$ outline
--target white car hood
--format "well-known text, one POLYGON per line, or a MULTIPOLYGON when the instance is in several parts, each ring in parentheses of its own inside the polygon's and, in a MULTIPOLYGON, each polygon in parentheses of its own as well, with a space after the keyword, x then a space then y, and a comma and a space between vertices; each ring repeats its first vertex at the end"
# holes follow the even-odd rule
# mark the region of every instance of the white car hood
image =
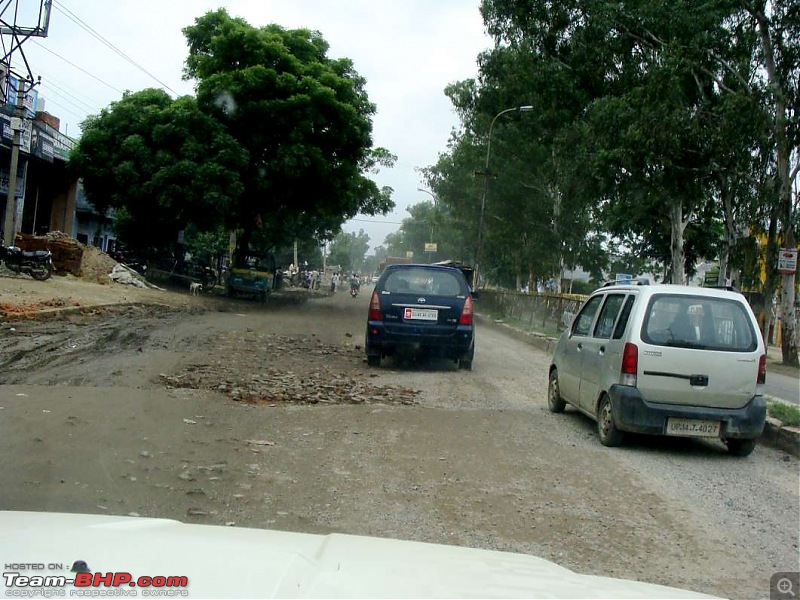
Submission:
POLYGON ((184 524, 173 520, 114 516, 0 511, 0 562, 8 573, 14 565, 30 563, 44 566, 44 570, 16 570, 23 575, 72 575, 69 571, 74 561, 84 560, 92 573, 129 572, 133 576, 187 576, 189 598, 312 598, 385 597, 402 598, 525 597, 534 598, 710 598, 697 593, 650 584, 578 574, 543 559, 527 555, 432 544, 337 534, 319 535, 227 527, 184 524), (63 570, 47 569, 51 565, 63 564, 63 570))

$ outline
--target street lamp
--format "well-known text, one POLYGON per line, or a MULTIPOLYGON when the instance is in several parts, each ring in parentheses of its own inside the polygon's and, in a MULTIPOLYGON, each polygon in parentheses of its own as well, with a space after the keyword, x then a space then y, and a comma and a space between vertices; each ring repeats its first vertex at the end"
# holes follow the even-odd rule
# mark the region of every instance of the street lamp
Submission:
POLYGON ((485 209, 489 183, 489 169, 491 146, 491 142, 493 127, 497 119, 501 116, 511 112, 528 112, 532 111, 534 107, 530 105, 524 105, 503 110, 496 114, 491 122, 488 135, 486 158, 483 172, 484 182, 482 195, 478 234, 478 240, 475 261, 474 285, 477 287, 479 283, 480 268, 482 259, 483 233, 485 209))
POLYGON ((417 188, 417 191, 425 193, 431 196, 433 200, 434 206, 434 214, 431 220, 430 242, 434 244, 434 237, 435 217, 438 210, 438 197, 434 193, 429 190, 421 188, 417 188))

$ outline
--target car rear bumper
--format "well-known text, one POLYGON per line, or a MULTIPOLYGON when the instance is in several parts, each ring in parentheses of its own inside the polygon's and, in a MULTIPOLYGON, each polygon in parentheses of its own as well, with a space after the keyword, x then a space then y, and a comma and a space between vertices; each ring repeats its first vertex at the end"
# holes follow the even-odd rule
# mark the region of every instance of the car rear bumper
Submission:
POLYGON ((388 332, 382 322, 369 321, 367 326, 366 343, 368 353, 386 355, 393 354, 396 350, 417 351, 456 358, 470 352, 473 347, 474 339, 473 327, 459 326, 451 333, 438 335, 388 332))
POLYGON ((666 433, 667 418, 675 418, 720 421, 720 439, 732 439, 736 438, 751 439, 759 437, 763 431, 766 419, 766 399, 762 396, 754 396, 743 407, 736 409, 715 408, 696 406, 686 406, 649 402, 642 396, 638 389, 628 386, 614 385, 608 390, 612 405, 612 413, 616 427, 620 430, 640 433, 662 435, 666 433))

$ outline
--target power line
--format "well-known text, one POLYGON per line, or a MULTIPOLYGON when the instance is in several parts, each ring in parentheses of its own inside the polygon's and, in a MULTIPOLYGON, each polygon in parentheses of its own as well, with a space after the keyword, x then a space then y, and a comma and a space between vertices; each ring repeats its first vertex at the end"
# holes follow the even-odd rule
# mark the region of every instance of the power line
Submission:
POLYGON ((350 219, 350 221, 365 222, 369 223, 386 224, 402 225, 404 222, 399 222, 379 220, 361 219, 355 218, 350 219))
POLYGON ((103 103, 100 102, 77 90, 73 87, 58 78, 52 76, 49 72, 37 67, 37 72, 43 76, 43 84, 53 84, 67 91, 76 99, 89 106, 94 107, 101 106, 103 103))
POLYGON ((57 53, 51 50, 42 44, 35 40, 31 40, 32 43, 65 62, 87 75, 118 93, 122 95, 124 92, 105 81, 57 53))
POLYGON ((85 114, 78 114, 76 113, 57 101, 50 98, 48 98, 46 102, 51 103, 57 106, 62 110, 72 115, 78 119, 83 119, 85 116, 85 114))
POLYGON ((82 28, 122 58, 157 82, 164 88, 168 90, 177 96, 179 95, 177 92, 146 69, 104 37, 65 6, 58 4, 54 2, 52 6, 82 28))

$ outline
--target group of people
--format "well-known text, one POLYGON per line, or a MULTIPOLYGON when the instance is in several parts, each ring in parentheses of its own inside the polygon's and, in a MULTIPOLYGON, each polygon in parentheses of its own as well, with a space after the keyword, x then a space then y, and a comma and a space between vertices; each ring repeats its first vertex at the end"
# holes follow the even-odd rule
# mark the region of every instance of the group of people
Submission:
POLYGON ((355 290, 356 292, 360 290, 361 279, 358 273, 354 273, 348 277, 347 275, 342 276, 339 272, 335 272, 332 277, 330 291, 334 293, 339 290, 343 278, 349 281, 351 291, 355 290))
MULTIPOLYGON (((280 285, 279 280, 286 280, 291 285, 305 288, 311 290, 318 290, 322 286, 323 280, 323 273, 315 269, 309 269, 307 264, 301 265, 297 268, 292 264, 285 269, 276 269, 276 281, 275 286, 280 285)), ((350 290, 359 291, 362 281, 369 281, 369 277, 362 277, 359 273, 355 272, 351 274, 335 271, 331 277, 330 290, 333 293, 337 292, 343 284, 349 283, 350 290)))

